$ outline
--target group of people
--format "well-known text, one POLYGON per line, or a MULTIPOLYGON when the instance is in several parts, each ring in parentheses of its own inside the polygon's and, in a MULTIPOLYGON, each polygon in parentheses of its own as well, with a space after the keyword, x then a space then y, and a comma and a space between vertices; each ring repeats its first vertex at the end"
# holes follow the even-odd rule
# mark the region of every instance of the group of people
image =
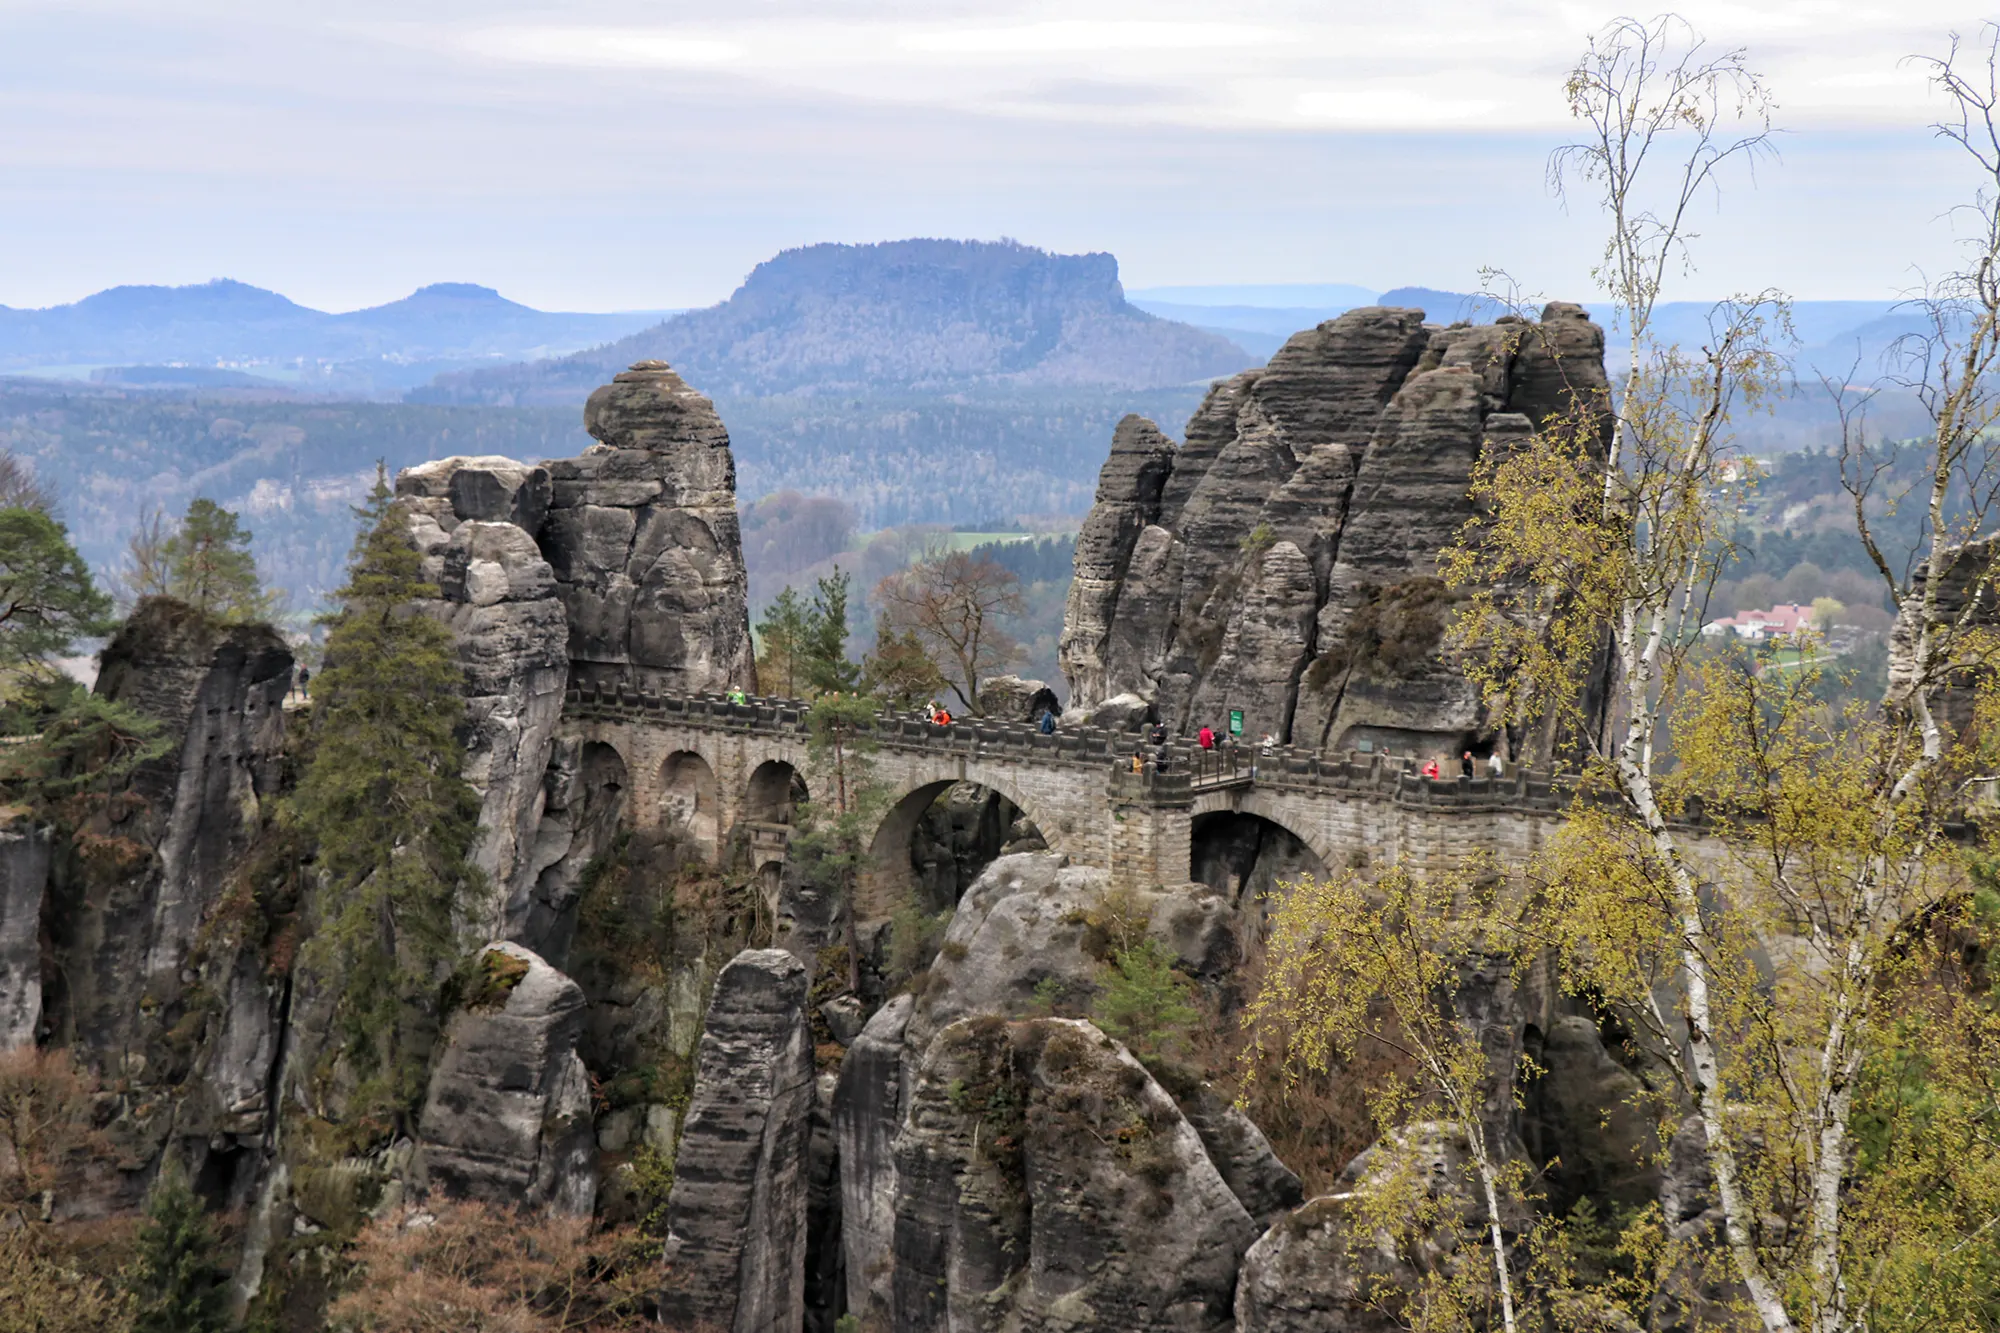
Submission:
MULTIPOLYGON (((1487 761, 1488 775, 1493 778, 1504 777, 1504 762, 1497 748, 1489 754, 1487 761)), ((1459 768, 1461 777, 1470 778, 1475 777, 1477 764, 1470 750, 1462 752, 1459 768)), ((1434 756, 1420 770, 1422 776, 1435 781, 1443 776, 1439 759, 1434 756)))
POLYGON ((934 725, 947 726, 953 721, 952 716, 948 710, 940 706, 936 700, 932 700, 927 703, 926 712, 927 720, 934 725))

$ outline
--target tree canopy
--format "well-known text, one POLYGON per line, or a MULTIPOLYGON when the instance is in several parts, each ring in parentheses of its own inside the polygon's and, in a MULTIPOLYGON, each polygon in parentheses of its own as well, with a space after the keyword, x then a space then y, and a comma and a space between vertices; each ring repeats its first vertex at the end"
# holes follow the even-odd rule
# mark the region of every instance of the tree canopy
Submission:
POLYGON ((421 579, 420 557, 384 476, 378 473, 344 585, 326 637, 325 666, 312 678, 312 755, 292 803, 292 816, 315 848, 323 891, 307 961, 336 991, 336 1013, 344 1052, 392 1109, 409 1107, 421 1096, 422 1065, 410 1026, 433 1008, 438 987, 453 958, 453 912, 478 878, 467 857, 476 828, 479 799, 463 777, 463 749, 455 733, 463 713, 463 675, 449 630, 412 606, 437 591, 421 579))

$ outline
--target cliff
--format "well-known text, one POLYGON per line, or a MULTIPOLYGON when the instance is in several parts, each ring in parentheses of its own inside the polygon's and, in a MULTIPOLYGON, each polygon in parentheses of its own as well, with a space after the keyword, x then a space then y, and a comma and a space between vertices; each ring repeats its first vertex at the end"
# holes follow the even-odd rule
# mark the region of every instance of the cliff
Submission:
POLYGON ((1466 490, 1476 462, 1486 451, 1525 439, 1551 415, 1604 392, 1603 335, 1578 306, 1552 302, 1537 323, 1506 317, 1492 325, 1430 326, 1420 310, 1376 307, 1355 310, 1292 337, 1267 365, 1214 386, 1177 445, 1150 422, 1133 416, 1120 423, 1079 540, 1060 653, 1075 709, 1130 695, 1180 732, 1223 723, 1227 710, 1242 709, 1247 737, 1271 733, 1295 746, 1347 748, 1363 738, 1403 749, 1490 743, 1475 689, 1453 665, 1444 637, 1451 597, 1436 577, 1438 552, 1472 513, 1466 490))

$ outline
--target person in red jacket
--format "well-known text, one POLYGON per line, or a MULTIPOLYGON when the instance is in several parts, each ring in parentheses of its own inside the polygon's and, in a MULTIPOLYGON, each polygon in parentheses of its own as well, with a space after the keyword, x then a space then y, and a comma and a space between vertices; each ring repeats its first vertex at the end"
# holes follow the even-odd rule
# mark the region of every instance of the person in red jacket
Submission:
POLYGON ((1204 724, 1197 733, 1197 738, 1200 748, 1204 750, 1214 750, 1216 738, 1212 729, 1204 724))
POLYGON ((1440 765, 1434 756, 1425 765, 1421 771, 1421 775, 1428 779, 1435 780, 1440 777, 1440 765))

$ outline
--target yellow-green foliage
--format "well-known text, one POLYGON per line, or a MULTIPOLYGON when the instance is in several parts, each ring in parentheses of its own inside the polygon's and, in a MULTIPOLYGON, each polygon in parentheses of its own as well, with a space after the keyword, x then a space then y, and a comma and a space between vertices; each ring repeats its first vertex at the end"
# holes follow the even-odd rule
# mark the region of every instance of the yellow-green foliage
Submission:
POLYGON ((1451 1233, 1451 1247, 1487 1247, 1488 1264, 1418 1265, 1424 1290, 1405 1294, 1412 1306, 1431 1311, 1426 1328, 1470 1328, 1495 1291, 1505 1325, 1515 1323, 1505 1213, 1518 1207, 1525 1180, 1518 1164, 1507 1163, 1504 1145, 1489 1142, 1484 1100, 1491 1072, 1478 1033, 1455 1006, 1461 959, 1494 948, 1508 923, 1499 913, 1496 876, 1477 863, 1461 873, 1423 877, 1395 867, 1371 884, 1352 872, 1290 884, 1273 920, 1263 984, 1244 1017, 1250 1031, 1285 1040, 1288 1075, 1323 1074, 1379 1045, 1404 1053, 1410 1073, 1387 1066, 1369 1095, 1375 1123, 1390 1127, 1414 1120, 1438 1121, 1463 1138, 1468 1147, 1465 1186, 1484 1210, 1475 1226, 1461 1220, 1455 1200, 1426 1186, 1413 1137, 1391 1133, 1378 1144, 1375 1169, 1353 1203, 1361 1221, 1348 1232, 1356 1251, 1384 1240, 1413 1252, 1437 1246, 1441 1233, 1451 1233))

